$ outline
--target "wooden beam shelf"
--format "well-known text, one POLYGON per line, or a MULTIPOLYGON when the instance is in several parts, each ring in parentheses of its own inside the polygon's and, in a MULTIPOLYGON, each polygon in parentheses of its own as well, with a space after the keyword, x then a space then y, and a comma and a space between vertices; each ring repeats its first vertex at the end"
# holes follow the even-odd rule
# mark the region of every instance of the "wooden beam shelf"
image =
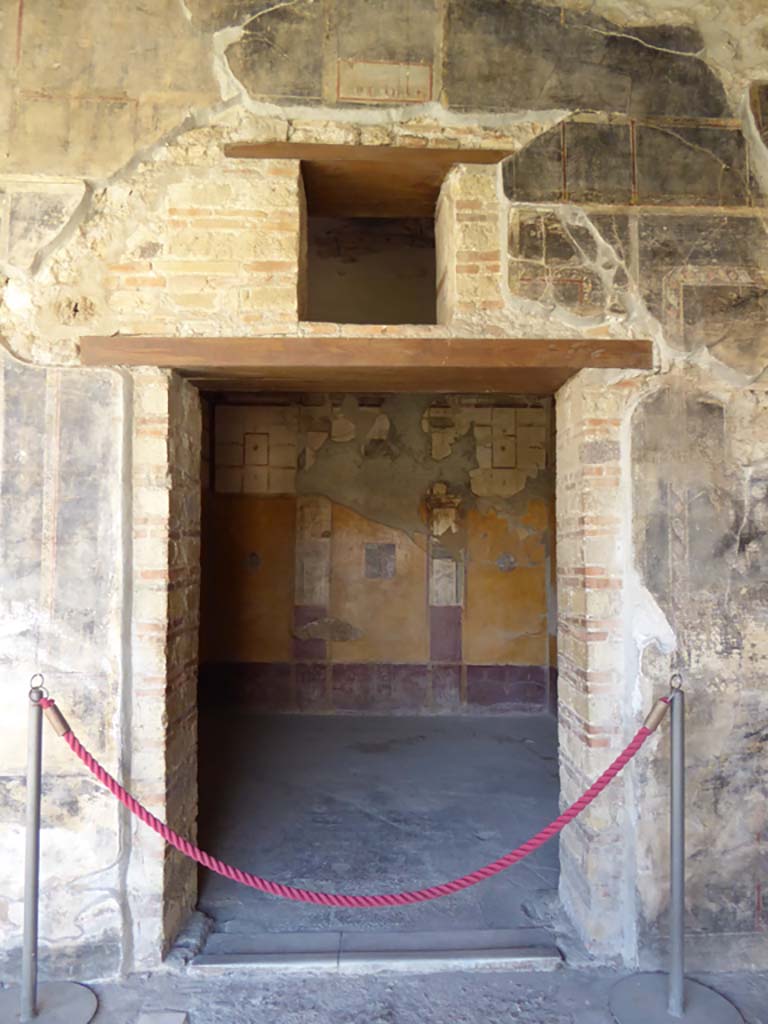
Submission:
POLYGON ((308 209, 312 215, 328 217, 433 217, 443 179, 455 164, 494 164, 511 155, 511 150, 315 144, 307 143, 272 142, 231 144, 224 148, 228 157, 252 159, 295 159, 301 162, 308 209))
POLYGON ((653 363, 652 342, 644 340, 518 339, 493 338, 403 337, 385 335, 377 337, 219 337, 180 338, 116 335, 83 337, 80 342, 81 360, 85 366, 154 366, 176 370, 203 390, 329 391, 552 394, 581 368, 652 369, 653 363))

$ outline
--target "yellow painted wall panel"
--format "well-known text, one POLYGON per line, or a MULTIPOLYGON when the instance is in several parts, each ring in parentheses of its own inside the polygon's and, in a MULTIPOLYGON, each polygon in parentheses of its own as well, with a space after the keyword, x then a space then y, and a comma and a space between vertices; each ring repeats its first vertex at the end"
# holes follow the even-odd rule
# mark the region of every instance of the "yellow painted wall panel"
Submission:
POLYGON ((509 526, 508 521, 495 513, 471 510, 467 518, 468 548, 465 621, 463 641, 465 662, 472 664, 548 664, 546 577, 547 570, 543 542, 536 536, 509 526))
POLYGON ((292 660, 292 640, 296 519, 295 498, 291 496, 270 497, 217 494, 208 496, 203 552, 203 576, 201 657, 203 661, 283 662, 292 660))
POLYGON ((429 658, 429 624, 427 602, 427 558, 424 544, 415 543, 406 533, 372 522, 343 506, 333 504, 331 591, 331 615, 359 629, 363 635, 359 639, 329 644, 331 660, 339 662, 425 663, 429 658), (366 578, 366 544, 395 545, 395 570, 392 578, 366 578))

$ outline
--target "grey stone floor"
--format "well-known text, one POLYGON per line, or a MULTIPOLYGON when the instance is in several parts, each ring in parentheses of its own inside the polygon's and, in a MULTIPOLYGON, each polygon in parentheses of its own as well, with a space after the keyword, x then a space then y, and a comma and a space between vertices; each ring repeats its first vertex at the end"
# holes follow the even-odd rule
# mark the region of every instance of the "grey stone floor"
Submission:
MULTIPOLYGON (((607 1004, 609 989, 621 975, 607 970, 576 970, 565 968, 553 973, 461 972, 424 975, 314 976, 308 974, 269 976, 240 970, 215 978, 191 967, 184 973, 132 979, 124 983, 96 987, 102 1004, 93 1024, 158 1024, 167 1021, 180 1024, 183 1018, 163 1017, 160 1013, 187 1012, 189 1024, 512 1024, 612 1024, 607 1004)), ((699 976, 731 999, 740 1008, 748 1024, 768 1024, 768 975, 764 974, 699 976)))
MULTIPOLYGON (((556 723, 550 716, 450 717, 261 716, 207 712, 201 721, 201 845, 223 859, 270 878, 320 890, 373 893, 416 888, 451 879, 496 858, 547 824, 558 812, 556 723)), ((215 922, 209 947, 216 951, 247 951, 248 940, 263 933, 414 932, 520 928, 532 923, 523 905, 557 891, 559 850, 555 840, 522 863, 499 876, 451 898, 410 907, 375 910, 339 910, 294 903, 268 897, 206 872, 201 875, 200 909, 215 922)))

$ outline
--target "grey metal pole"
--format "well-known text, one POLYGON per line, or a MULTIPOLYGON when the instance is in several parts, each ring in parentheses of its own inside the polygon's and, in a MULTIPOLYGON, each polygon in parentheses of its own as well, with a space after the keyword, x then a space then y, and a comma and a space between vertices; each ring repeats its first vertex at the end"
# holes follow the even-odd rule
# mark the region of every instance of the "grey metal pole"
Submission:
MULTIPOLYGON (((666 704, 671 707, 670 798, 670 950, 668 975, 656 972, 637 974, 624 978, 613 987, 610 997, 611 1012, 618 1024, 672 1024, 683 1021, 687 1024, 744 1024, 741 1014, 726 998, 702 983, 684 977, 685 961, 684 949, 685 871, 685 818, 684 814, 685 784, 684 780, 685 764, 684 728, 685 698, 681 688, 682 682, 680 675, 673 675, 671 682, 671 692, 666 704)), ((660 722, 654 717, 655 709, 646 720, 646 726, 653 730, 660 722)))
POLYGON ((670 824, 671 881, 670 898, 670 949, 668 1009, 670 1016, 680 1018, 684 1016, 684 984, 685 956, 684 943, 685 909, 685 732, 684 724, 685 708, 685 697, 681 688, 674 688, 671 698, 671 801, 670 824))
MULTIPOLYGON (((45 694, 44 687, 33 685, 29 692, 27 777, 26 782, 26 847, 24 901, 24 928, 22 962, 20 1021, 24 1024, 37 1016, 38 932, 41 801, 42 737, 42 709, 39 702, 45 694)), ((43 677, 33 677, 32 684, 38 678, 43 677)))
MULTIPOLYGON (((71 982, 45 982, 38 985, 38 928, 42 760, 42 721, 44 710, 39 702, 48 696, 42 675, 38 673, 31 680, 29 694, 27 779, 26 784, 26 849, 24 895, 24 930, 20 985, 0 989, 0 1024, 89 1024, 97 1011, 98 1005, 95 994, 84 985, 71 982)), ((55 718, 55 709, 50 707, 45 710, 45 716, 55 718)))

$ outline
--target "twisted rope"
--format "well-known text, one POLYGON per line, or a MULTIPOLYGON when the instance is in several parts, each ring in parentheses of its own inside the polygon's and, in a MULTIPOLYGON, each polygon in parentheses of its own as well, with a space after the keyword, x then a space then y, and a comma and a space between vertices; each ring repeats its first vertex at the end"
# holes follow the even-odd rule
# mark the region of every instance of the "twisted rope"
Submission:
MULTIPOLYGON (((638 752, 652 731, 643 725, 628 745, 579 799, 553 821, 525 843, 489 864, 459 878, 440 884, 412 891, 373 895, 354 895, 313 891, 269 880, 226 863, 202 850, 163 823, 120 785, 83 746, 70 729, 62 735, 70 748, 96 778, 135 816, 181 853, 210 870, 226 878, 269 895, 323 906, 351 908, 371 908, 409 905, 452 895, 492 877, 533 853, 557 834, 591 804, 638 752)), ((54 707, 55 701, 45 697, 40 703, 42 707, 54 707)))

